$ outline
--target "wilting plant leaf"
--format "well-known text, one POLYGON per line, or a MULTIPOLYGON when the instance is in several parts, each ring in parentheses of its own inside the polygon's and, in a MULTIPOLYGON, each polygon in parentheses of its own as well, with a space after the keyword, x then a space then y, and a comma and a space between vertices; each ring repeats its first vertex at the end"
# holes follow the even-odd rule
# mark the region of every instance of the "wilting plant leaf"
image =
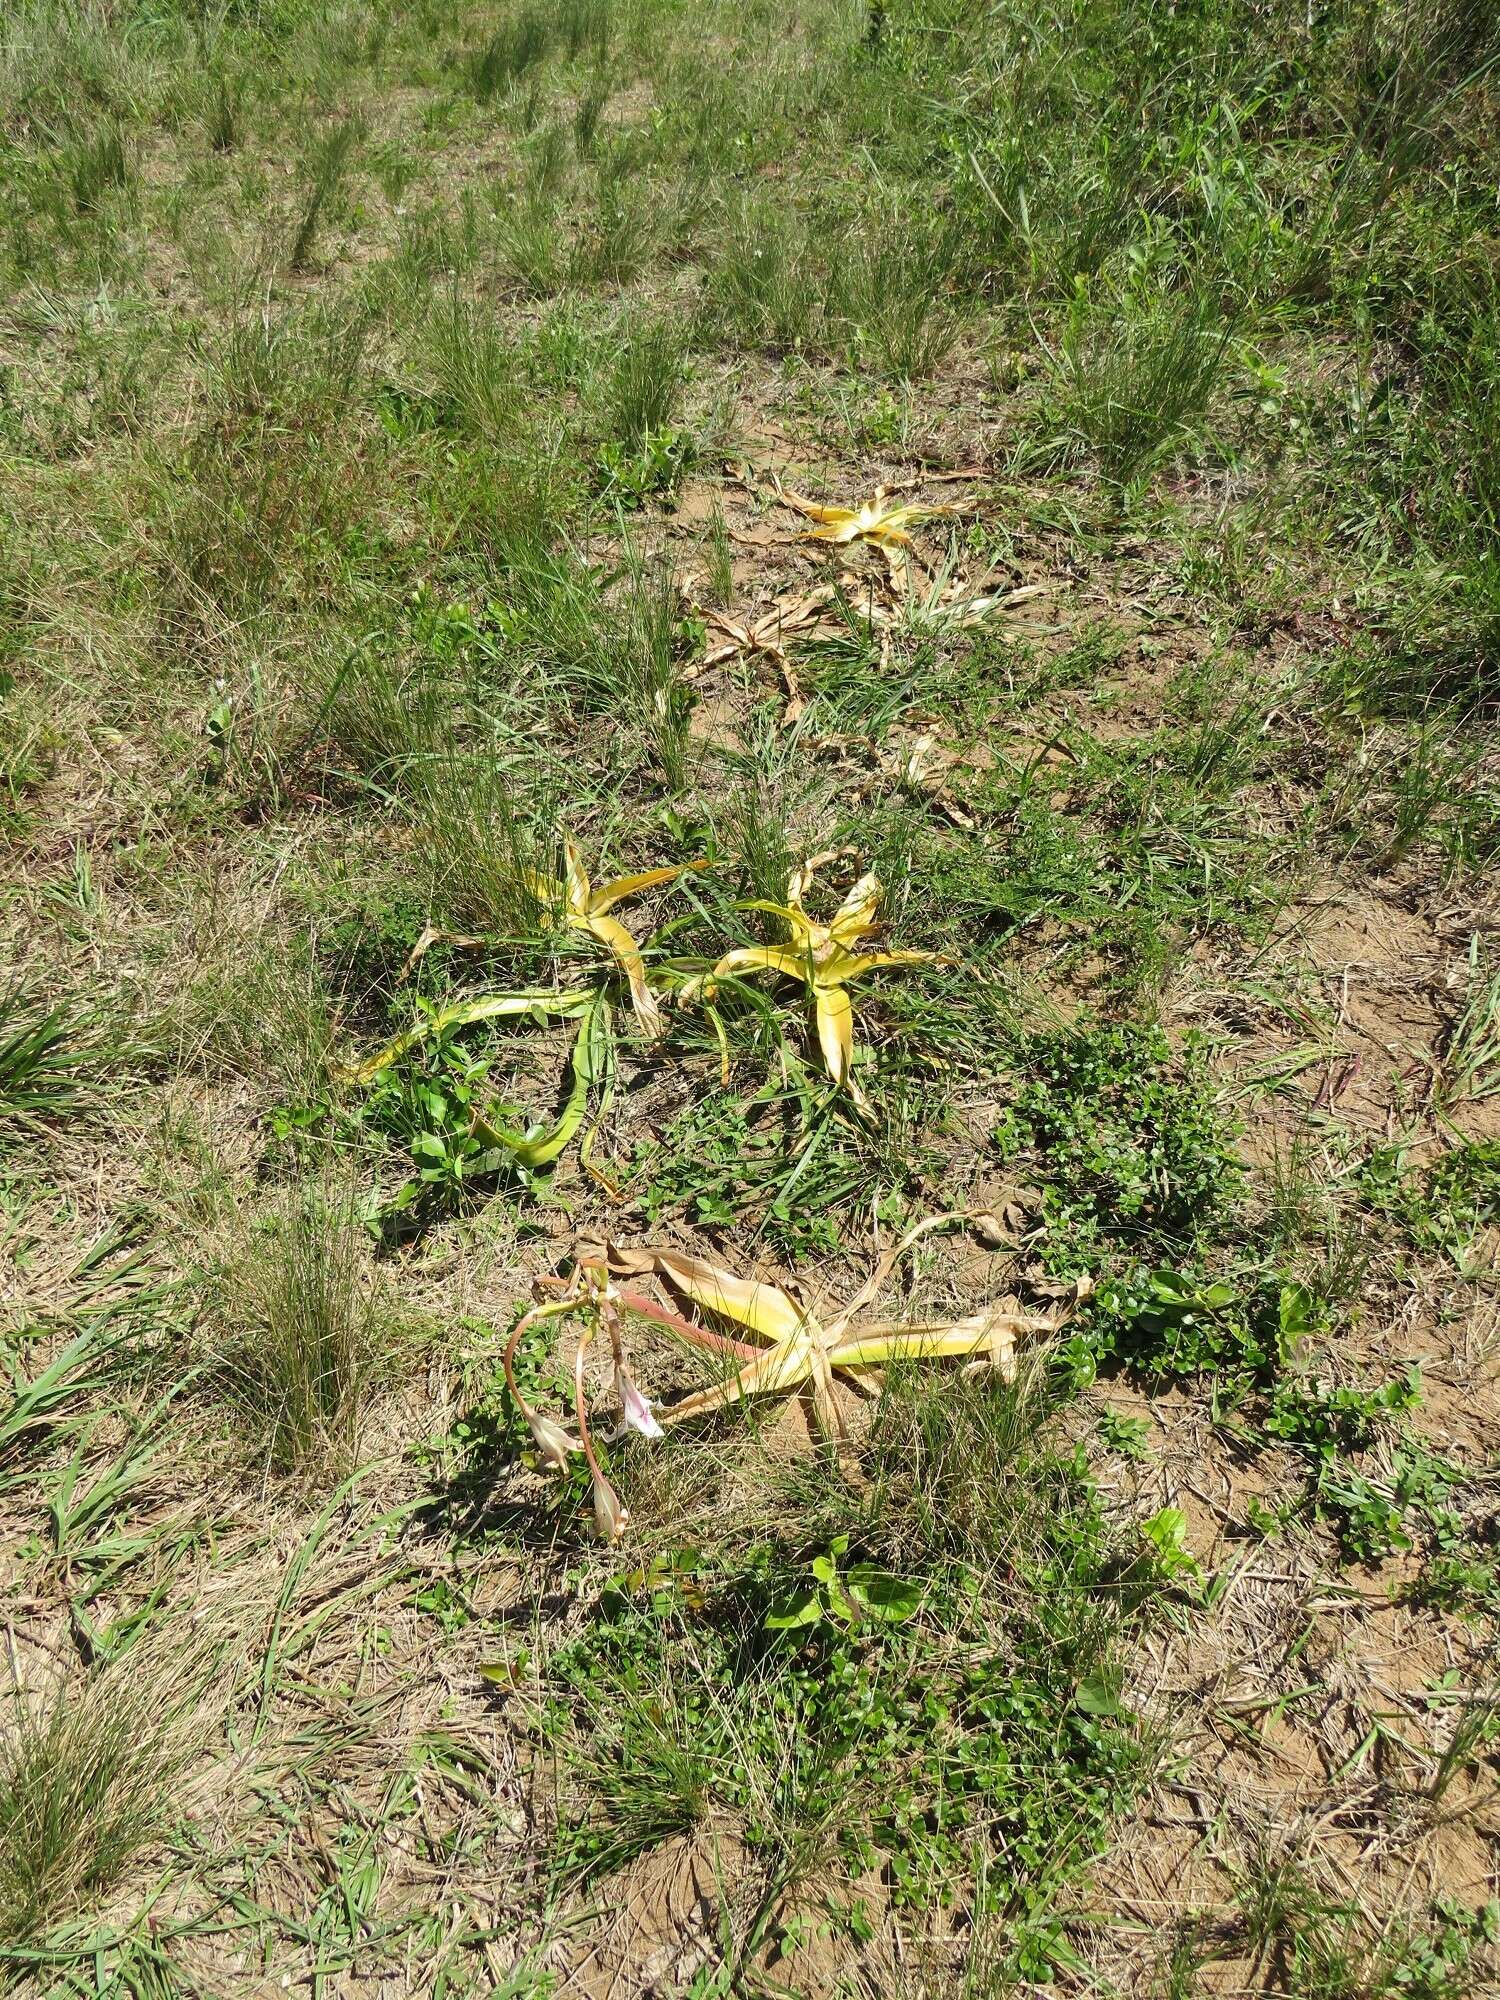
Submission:
MULTIPOLYGON (((652 1271, 710 1315, 747 1329, 764 1343, 721 1382, 655 1413, 664 1428, 754 1396, 808 1389, 820 1432, 831 1438, 842 1429, 833 1392, 834 1374, 840 1371, 859 1381, 863 1370, 901 1360, 961 1359, 1012 1380, 1015 1373, 1015 1341, 1019 1334, 1055 1331, 1091 1289, 1091 1280, 1079 1280, 1072 1300, 1052 1314, 1027 1314, 1010 1298, 957 1321, 903 1322, 860 1320, 898 1261, 921 1236, 958 1218, 940 1215, 917 1227, 880 1261, 872 1275, 840 1313, 825 1322, 778 1287, 762 1281, 744 1279, 701 1260, 670 1250, 645 1249, 613 1254, 612 1268, 627 1272, 652 1271)), ((668 1329, 691 1339, 693 1329, 651 1312, 668 1329)), ((640 1311, 644 1303, 628 1292, 618 1294, 626 1311, 640 1311)))
POLYGON ((571 1060, 572 1083, 561 1114, 550 1128, 535 1128, 525 1136, 511 1132, 481 1115, 475 1115, 474 1132, 482 1145, 506 1152, 521 1167, 531 1172, 549 1165, 559 1158, 585 1121, 593 1092, 598 1088, 604 1093, 595 1118, 595 1127, 607 1111, 612 1082, 613 1050, 611 1011, 603 992, 595 992, 579 1023, 571 1060))
POLYGON ((417 1024, 350 1071, 345 1072, 348 1081, 363 1086, 410 1051, 454 1028, 500 1019, 531 1017, 538 1021, 546 1017, 579 1018, 586 1014, 596 996, 592 988, 576 988, 557 990, 521 990, 481 995, 427 1010, 417 1024))
POLYGON ((781 718, 788 727, 802 714, 805 704, 786 646, 787 639, 816 625, 837 594, 835 586, 824 585, 794 602, 779 601, 754 622, 741 621, 722 611, 689 602, 704 624, 710 643, 696 674, 742 654, 748 658, 760 653, 775 660, 784 678, 787 698, 781 718))
MULTIPOLYGON (((853 1324, 874 1301, 898 1261, 924 1235, 961 1218, 943 1214, 918 1225, 884 1255, 844 1309, 826 1321, 780 1286, 737 1274, 671 1248, 630 1249, 580 1242, 570 1276, 536 1280, 537 1304, 518 1320, 505 1351, 506 1379, 546 1463, 562 1470, 571 1451, 581 1448, 589 1459, 597 1533, 608 1542, 622 1533, 629 1515, 594 1457, 586 1415, 585 1352, 595 1333, 608 1333, 616 1392, 627 1427, 654 1438, 670 1426, 757 1395, 809 1391, 820 1435, 835 1440, 843 1431, 833 1384, 836 1370, 862 1383, 866 1368, 893 1360, 948 1355, 1013 1378, 1015 1338, 1023 1332, 1056 1330, 1092 1287, 1088 1278, 1078 1280, 1071 1299, 1052 1315, 1028 1315, 1011 1299, 957 1322, 853 1324), (652 1409, 636 1391, 626 1362, 623 1325, 627 1315, 646 1320, 691 1346, 727 1359, 731 1371, 713 1387, 664 1409, 652 1409), (579 1443, 526 1402, 514 1375, 513 1354, 525 1329, 578 1314, 584 1322, 573 1368, 579 1443), (691 1305, 754 1336, 747 1342, 686 1316, 620 1281, 650 1275, 662 1279, 691 1305), (631 1421, 632 1400, 639 1401, 650 1422, 631 1421)), ((826 1615, 897 1622, 914 1614, 919 1604, 909 1588, 889 1573, 863 1563, 841 1576, 836 1562, 849 1546, 841 1536, 811 1565, 815 1588, 775 1607, 770 1622, 786 1630, 826 1615)))
POLYGON ((615 878, 595 888, 584 868, 577 846, 569 839, 564 842, 564 876, 560 879, 528 873, 526 884, 546 912, 560 912, 564 927, 584 932, 606 947, 628 984, 637 1020, 644 1035, 655 1037, 661 1029, 659 1006, 647 983, 646 970, 639 945, 629 929, 609 913, 619 902, 709 865, 707 858, 615 878))
POLYGON ((937 962, 938 954, 919 950, 862 951, 857 948, 881 929, 876 916, 882 890, 876 875, 868 873, 855 884, 829 924, 817 923, 806 914, 802 900, 821 858, 813 857, 791 875, 784 905, 756 899, 743 907, 773 914, 785 925, 788 935, 785 944, 737 948, 723 955, 709 974, 684 987, 684 998, 700 991, 710 999, 720 979, 769 971, 803 984, 813 999, 819 1044, 830 1076, 859 1103, 864 1099, 852 1074, 853 1010, 847 987, 870 972, 887 967, 937 962))
POLYGON ((913 547, 908 529, 930 518, 952 513, 953 508, 912 502, 891 502, 884 487, 877 485, 871 497, 857 509, 817 503, 780 485, 777 490, 784 503, 815 523, 806 538, 843 546, 862 539, 885 549, 913 547))

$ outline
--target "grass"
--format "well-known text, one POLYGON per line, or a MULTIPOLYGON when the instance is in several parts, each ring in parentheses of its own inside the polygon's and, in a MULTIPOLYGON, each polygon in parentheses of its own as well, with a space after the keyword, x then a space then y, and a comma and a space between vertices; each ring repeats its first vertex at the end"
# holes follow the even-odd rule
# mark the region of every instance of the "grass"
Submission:
POLYGON ((210 1360, 222 1395, 256 1459, 274 1471, 308 1475, 347 1473, 356 1463, 372 1393, 395 1371, 405 1331, 368 1267, 355 1219, 320 1191, 311 1190, 266 1217, 257 1234, 234 1252, 212 1282, 210 1360))
POLYGON ((140 1851, 160 1841, 173 1822, 173 1789, 184 1762, 184 1745, 171 1740, 170 1725, 182 1694, 168 1691, 158 1662, 155 1678, 116 1668, 39 1694, 13 1687, 6 1690, 0 1749, 0 1948, 26 1944, 83 1902, 112 1890, 140 1851))
POLYGON ((1172 294, 1161 298, 1081 300, 1068 319, 1056 356, 1053 401, 1042 419, 1056 426, 1066 450, 1092 453, 1106 479, 1126 486, 1156 464, 1203 422, 1223 370, 1233 329, 1212 295, 1172 294))
POLYGON ((751 1541, 736 1551, 658 1559, 640 1603, 625 1589, 608 1592, 588 1633, 548 1663, 550 1726, 582 1785, 568 1866, 591 1875, 611 1873, 660 1840, 721 1820, 768 1857, 784 1896, 840 1852, 859 1865, 884 1856, 900 1899, 920 1901, 969 1861, 974 1839, 1002 1837, 1007 1859, 986 1877, 986 1905, 1011 1921, 1010 1971, 1046 1977, 1057 1934, 1046 1914, 1051 1894, 1145 1774, 1146 1749, 1110 1693, 1118 1616, 1111 1600, 1109 1538, 1088 1494, 1038 1435, 1034 1379, 1014 1396, 982 1391, 953 1400, 929 1382, 893 1380, 878 1413, 867 1463, 872 1482, 854 1542, 896 1567, 876 1572, 901 1619, 885 1626, 844 1625, 833 1618, 778 1631, 808 1556, 751 1541), (936 1710, 953 1718, 941 1740, 927 1740, 925 1718, 936 1710), (880 1776, 899 1766, 906 1775, 894 1795, 880 1776))
POLYGON ((0 1118, 11 1127, 34 1127, 41 1119, 61 1117, 71 1109, 79 1091, 79 1042, 76 1018, 63 1006, 50 1007, 18 985, 0 1001, 0 1118))
MULTIPOLYGON (((0 927, 0 1542, 16 1605, 0 1858, 9 1973, 34 1992, 313 1990, 752 1993, 1255 1990, 1446 1999, 1495 1979, 1487 1907, 1423 1900, 1438 1868, 1492 1874, 1497 989, 1486 882, 1500 844, 1495 21, 1487 7, 1165 5, 529 0, 392 9, 361 0, 98 11, 30 0, 0 21, 0 927), (909 1228, 950 1211, 868 1310, 910 1324, 1021 1316, 1014 1380, 940 1361, 841 1377, 830 1444, 792 1396, 611 1439, 615 1402, 639 1414, 596 1342, 581 1357, 594 1456, 632 1510, 618 1544, 582 1457, 529 1427, 503 1360, 520 1315, 593 1257, 673 1245, 832 1310, 909 1228), (224 1630, 234 1656, 188 1789, 146 1666, 189 1622, 224 1630), (814 855, 816 922, 874 871, 886 967, 745 960, 787 943, 788 881, 814 855), (571 837, 598 885, 629 876, 628 936, 562 922, 547 890, 571 837), (857 531, 879 487, 912 516, 910 546, 857 531), (810 539, 806 502, 850 510, 844 543, 810 539), (1342 1828, 1333 1871, 1305 1827, 1342 1828)), ((661 1413, 730 1366, 632 1318, 633 1388, 661 1413)), ((590 1297, 558 1341, 528 1320, 511 1371, 538 1411, 569 1411, 590 1297)))

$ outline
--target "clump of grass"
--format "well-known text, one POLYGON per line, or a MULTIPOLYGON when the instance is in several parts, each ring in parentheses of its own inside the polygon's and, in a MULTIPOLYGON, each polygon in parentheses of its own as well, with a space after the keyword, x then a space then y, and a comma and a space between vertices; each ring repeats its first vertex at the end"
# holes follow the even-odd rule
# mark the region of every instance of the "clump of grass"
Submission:
POLYGON ((692 702, 677 660, 681 613, 675 581, 666 566, 638 566, 631 580, 614 660, 615 695, 611 705, 617 715, 641 730, 652 749, 662 782, 675 794, 687 783, 689 759, 688 721, 692 702))
MULTIPOLYGON (((0 664, 0 829, 20 832, 28 821, 30 796, 43 784, 55 765, 57 742, 53 725, 49 723, 39 691, 21 689, 8 669, 0 664)), ((0 658, 11 635, 5 628, 4 615, 0 610, 0 658)))
POLYGON ((530 296, 545 297, 557 289, 563 267, 563 240, 555 203, 546 190, 529 186, 522 198, 504 211, 496 222, 496 235, 501 261, 522 290, 530 296))
POLYGON ((638 448, 650 435, 661 431, 673 416, 686 373, 685 342, 680 328, 667 320, 651 321, 628 334, 616 358, 608 389, 605 413, 611 436, 632 448, 638 448))
POLYGON ((181 1712, 180 1679, 165 1686, 159 1660, 149 1672, 134 1653, 123 1663, 36 1695, 14 1687, 0 1697, 0 1944, 19 1945, 118 1881, 133 1859, 163 1834, 172 1820, 174 1786, 187 1755, 184 1733, 173 1721, 181 1712))
POLYGON ((227 928, 215 934, 205 950, 203 966, 164 1011, 167 1025, 175 1032, 179 1066, 236 1076, 275 1097, 309 1098, 326 1087, 334 1031, 329 1001, 310 938, 303 935, 288 937, 270 929, 251 939, 227 928))
POLYGON ((623 147, 600 151, 595 165, 596 197, 592 221, 576 242, 571 273, 579 283, 624 285, 637 275, 645 263, 661 219, 659 210, 652 206, 650 185, 634 170, 629 150, 623 147))
POLYGON ((391 1365, 401 1328, 399 1316, 373 1272, 366 1240, 347 1203, 316 1187, 284 1202, 238 1245, 209 1287, 215 1365, 225 1399, 257 1460, 276 1473, 346 1472, 355 1462, 372 1394, 391 1365))
POLYGON ((559 0, 555 14, 557 35, 574 61, 587 50, 595 62, 601 61, 607 53, 612 25, 612 0, 559 0))
POLYGON ((317 138, 308 155, 303 201, 288 258, 290 269, 300 272, 308 267, 325 212, 346 175, 364 129, 359 118, 346 118, 317 138))
POLYGON ((314 650, 302 665, 294 732, 286 754, 292 762, 314 758, 325 772, 369 782, 381 790, 400 791, 410 787, 419 766, 433 755, 450 718, 442 687, 428 660, 395 658, 376 641, 349 646, 334 654, 314 650))
POLYGON ((508 88, 515 80, 536 68, 546 54, 551 38, 550 22, 537 6, 526 5, 504 23, 474 58, 470 72, 472 93, 481 103, 488 103, 508 88))
POLYGON ((356 401, 369 322, 366 310, 335 305, 281 315, 246 315, 231 326, 212 357, 203 419, 171 479, 160 479, 151 496, 158 516, 151 550, 159 581, 159 617, 184 646, 200 650, 206 632, 220 646, 261 610, 306 586, 338 535, 348 533, 357 503, 340 445, 342 430, 356 401))
POLYGON ((501 330, 493 315, 452 295, 433 309, 426 336, 427 356, 440 394, 459 429, 489 440, 505 438, 515 433, 524 391, 516 348, 501 330))
POLYGON ((555 847, 548 797, 530 797, 525 769, 493 749, 477 750, 450 743, 422 768, 413 787, 412 815, 419 830, 425 885, 435 920, 518 942, 537 937, 537 898, 527 881, 547 863, 555 847))
POLYGON ((1046 420, 1058 427, 1066 454, 1090 453, 1107 479, 1125 486, 1145 475, 1202 423, 1225 364, 1233 324, 1206 287, 1156 296, 1132 294, 1097 305, 1082 296, 1070 313, 1053 366, 1053 392, 1046 407, 1046 420))
POLYGON ((897 381, 918 381, 933 375, 951 349, 960 331, 955 306, 943 295, 952 255, 946 242, 935 235, 926 237, 879 216, 870 223, 849 258, 838 264, 835 293, 857 359, 872 362, 878 374, 897 381))
POLYGON ((790 224, 784 211, 761 204, 746 203, 734 219, 710 277, 708 295, 723 330, 748 345, 763 346, 776 351, 792 351, 815 346, 823 331, 825 289, 816 247, 805 224, 790 224))
POLYGON ((610 88, 606 80, 596 79, 581 96, 574 112, 573 127, 575 150, 579 159, 587 159, 594 151, 601 117, 609 99, 610 88))
POLYGON ((72 146, 65 155, 64 169, 74 205, 81 215, 96 214, 110 194, 129 185, 131 169, 123 135, 118 126, 111 125, 72 146))
POLYGON ((983 1564, 1033 1556, 1036 1549, 1027 1547, 1036 1524, 1037 1440, 1046 1418, 1046 1375, 1035 1351, 1025 1359, 1013 1383, 994 1378, 970 1379, 955 1371, 940 1376, 929 1366, 908 1364, 887 1369, 867 1444, 872 1478, 867 1502, 874 1532, 883 1551, 901 1550, 908 1565, 961 1558, 983 1564))
POLYGON ((1418 329, 1419 358, 1408 398, 1369 389, 1354 433, 1336 468, 1360 480, 1366 521, 1360 525, 1365 552, 1385 559, 1374 580, 1385 653, 1366 670, 1365 701, 1390 712, 1424 716, 1435 703, 1447 702, 1463 712, 1500 703, 1500 400, 1500 298, 1492 274, 1453 280, 1441 318, 1418 329))
POLYGON ((79 1069, 81 1054, 76 1017, 64 1005, 49 1005, 19 981, 0 995, 0 1135, 8 1128, 33 1128, 41 1122, 67 1115, 75 1106, 80 1086, 79 1069))
POLYGON ((238 86, 221 70, 214 78, 205 122, 209 144, 215 152, 226 153, 236 149, 242 135, 240 92, 238 86))

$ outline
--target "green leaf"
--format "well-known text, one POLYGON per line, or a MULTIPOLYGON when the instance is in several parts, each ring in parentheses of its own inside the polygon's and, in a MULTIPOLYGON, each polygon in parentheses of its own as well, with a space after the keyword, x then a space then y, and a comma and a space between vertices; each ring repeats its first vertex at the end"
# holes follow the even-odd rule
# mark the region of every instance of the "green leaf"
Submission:
POLYGON ((352 1082, 366 1085, 412 1049, 450 1029, 496 1019, 529 1019, 536 1023, 548 1017, 578 1018, 587 1014, 598 995, 589 987, 554 991, 518 991, 481 995, 431 1011, 408 1032, 398 1037, 350 1073, 352 1082))
POLYGON ((816 1590, 807 1590, 780 1601, 766 1614, 765 1627, 772 1630, 793 1630, 816 1624, 825 1616, 821 1598, 816 1590))
POLYGON ((539 1127, 522 1136, 491 1122, 482 1114, 475 1114, 474 1133, 483 1146, 504 1148, 521 1168, 532 1171, 551 1164, 561 1155, 580 1128, 587 1113, 590 1094, 596 1082, 609 1072, 612 1044, 608 1004, 600 991, 589 995, 590 1004, 580 1021, 571 1060, 572 1084, 562 1112, 551 1128, 539 1127))
POLYGON ((1154 1515, 1140 1524, 1141 1532, 1162 1555, 1182 1552, 1184 1546, 1187 1528, 1186 1516, 1181 1509, 1168 1506, 1161 1509, 1154 1515))
POLYGON ((827 1585, 827 1608, 830 1613, 850 1625, 858 1624, 860 1617, 859 1608, 845 1590, 841 1581, 836 1577, 827 1585))
POLYGON ((512 1658, 481 1663, 480 1669, 481 1678, 492 1685, 513 1687, 519 1685, 530 1662, 530 1652, 523 1648, 512 1658))
POLYGON ((850 1595, 863 1615, 887 1623, 900 1623, 915 1615, 922 1604, 922 1589, 918 1584, 871 1565, 861 1564, 851 1567, 844 1581, 850 1595))
POLYGON ((1201 1564, 1186 1547, 1187 1519, 1181 1509, 1165 1507, 1140 1525, 1140 1532, 1155 1552, 1159 1571, 1164 1578, 1184 1582, 1200 1580, 1202 1576, 1201 1564))
POLYGON ((1121 1717, 1124 1712, 1117 1695, 1104 1675, 1095 1674, 1085 1679, 1079 1686, 1076 1697, 1076 1704, 1084 1713, 1101 1718, 1121 1717))
POLYGON ((1318 1327, 1318 1307, 1314 1295, 1302 1284, 1293 1282, 1282 1286, 1279 1295, 1279 1321, 1280 1357, 1285 1365, 1294 1359, 1299 1345, 1315 1333, 1318 1327))

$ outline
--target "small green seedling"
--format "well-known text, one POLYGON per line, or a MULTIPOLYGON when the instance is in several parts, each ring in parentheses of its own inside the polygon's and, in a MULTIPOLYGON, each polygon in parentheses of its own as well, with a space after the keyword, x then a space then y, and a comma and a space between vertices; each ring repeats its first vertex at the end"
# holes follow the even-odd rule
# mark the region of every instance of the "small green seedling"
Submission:
POLYGON ((1116 1411, 1107 1409, 1100 1414, 1098 1427, 1102 1443, 1121 1456, 1133 1460, 1140 1460, 1149 1456, 1150 1421, 1146 1417, 1128 1416, 1116 1411))
POLYGON ((1200 1594, 1204 1581, 1204 1572, 1201 1564, 1187 1546, 1187 1518, 1181 1509, 1167 1506, 1139 1524, 1139 1532, 1147 1546, 1136 1567, 1153 1572, 1156 1578, 1192 1596, 1200 1594))
POLYGON ((867 1622, 899 1624, 915 1616, 921 1606, 921 1590, 916 1584, 870 1564, 858 1563, 841 1572, 838 1560, 848 1552, 849 1536, 843 1533, 832 1540, 827 1554, 815 1558, 809 1567, 810 1582, 769 1610, 764 1621, 767 1629, 779 1631, 799 1630, 824 1623, 854 1628, 867 1622))

